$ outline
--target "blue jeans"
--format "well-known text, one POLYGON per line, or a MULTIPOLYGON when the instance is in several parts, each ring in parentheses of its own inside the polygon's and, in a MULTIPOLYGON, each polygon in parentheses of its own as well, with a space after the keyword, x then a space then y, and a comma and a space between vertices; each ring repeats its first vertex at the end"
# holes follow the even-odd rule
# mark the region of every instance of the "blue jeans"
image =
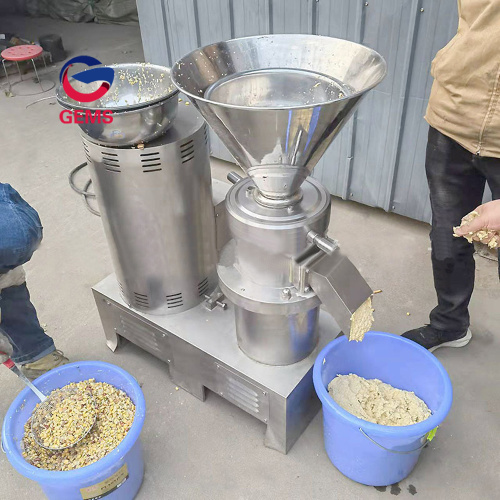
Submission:
MULTIPOLYGON (((0 275, 29 261, 41 241, 43 232, 39 216, 35 210, 25 201, 21 197, 18 192, 9 185, 0 183, 0 275)), ((1 315, 0 330, 9 340, 13 347, 12 359, 17 363, 23 364, 35 361, 53 352, 55 348, 53 340, 45 334, 39 323, 35 309, 30 300, 30 296, 26 284, 4 288, 0 293, 0 301, 1 315)))

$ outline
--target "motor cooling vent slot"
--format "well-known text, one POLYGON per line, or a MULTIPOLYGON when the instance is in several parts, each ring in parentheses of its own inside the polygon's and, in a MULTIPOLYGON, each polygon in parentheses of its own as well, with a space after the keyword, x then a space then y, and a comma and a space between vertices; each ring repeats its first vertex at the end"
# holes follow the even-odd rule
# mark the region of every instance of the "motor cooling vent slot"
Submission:
POLYGON ((193 159, 195 155, 194 150, 194 142, 195 141, 191 140, 181 145, 180 144, 181 162, 185 163, 193 159))
POLYGON ((141 160, 141 164, 143 172, 145 173, 161 171, 162 170, 161 165, 162 165, 160 156, 160 152, 153 152, 149 153, 140 153, 141 160))
POLYGON ((151 353, 156 355, 162 351, 157 341, 156 336, 152 330, 145 324, 134 319, 134 318, 125 316, 120 313, 121 333, 124 337, 129 339, 140 347, 151 353))
POLYGON ((91 157, 90 156, 90 152, 87 145, 84 143, 83 142, 84 152, 87 159, 88 163, 92 163, 91 157))
POLYGON ((216 376, 215 385, 216 392, 222 393, 224 398, 264 422, 268 422, 269 418, 269 397, 265 392, 255 385, 221 365, 217 363, 215 372, 216 376))
POLYGON ((178 293, 169 295, 166 296, 167 302, 167 306, 168 308, 172 308, 179 307, 183 305, 183 302, 182 293, 178 293))
POLYGON ((209 132, 208 127, 209 126, 205 125, 204 130, 204 134, 205 144, 208 144, 209 136, 209 132))
POLYGON ((199 296, 203 296, 206 292, 208 289, 209 284, 208 282, 208 278, 203 279, 198 285, 198 294, 199 296))
POLYGON ((134 292, 134 296, 135 304, 138 307, 144 308, 148 308, 150 307, 149 303, 149 299, 147 295, 134 292))
POLYGON ((119 163, 118 156, 116 153, 106 152, 102 151, 101 153, 102 158, 102 162, 105 166, 106 171, 116 172, 120 172, 121 170, 119 163))

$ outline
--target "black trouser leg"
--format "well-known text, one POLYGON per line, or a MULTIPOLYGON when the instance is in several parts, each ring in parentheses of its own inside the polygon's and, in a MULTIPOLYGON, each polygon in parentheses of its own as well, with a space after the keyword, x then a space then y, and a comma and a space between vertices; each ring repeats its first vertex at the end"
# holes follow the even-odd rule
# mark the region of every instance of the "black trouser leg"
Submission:
POLYGON ((463 238, 454 238, 453 227, 459 225, 462 217, 481 204, 486 179, 484 174, 475 165, 474 156, 457 143, 434 129, 430 127, 426 155, 426 170, 430 191, 432 214, 431 244, 432 248, 432 264, 438 304, 430 313, 430 325, 436 329, 460 333, 465 331, 469 325, 468 305, 474 288, 475 263, 473 257, 474 247, 463 238))

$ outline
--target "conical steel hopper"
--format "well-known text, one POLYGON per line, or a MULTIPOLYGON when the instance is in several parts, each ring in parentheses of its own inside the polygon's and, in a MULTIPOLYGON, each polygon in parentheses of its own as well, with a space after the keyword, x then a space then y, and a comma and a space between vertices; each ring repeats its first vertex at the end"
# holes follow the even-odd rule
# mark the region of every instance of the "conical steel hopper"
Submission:
POLYGON ((263 197, 279 200, 292 198, 351 114, 366 92, 378 84, 386 75, 386 62, 377 52, 361 45, 341 39, 311 35, 291 35, 283 34, 248 37, 212 44, 189 53, 174 64, 171 75, 175 85, 188 96, 220 138, 240 165, 254 181, 263 197))

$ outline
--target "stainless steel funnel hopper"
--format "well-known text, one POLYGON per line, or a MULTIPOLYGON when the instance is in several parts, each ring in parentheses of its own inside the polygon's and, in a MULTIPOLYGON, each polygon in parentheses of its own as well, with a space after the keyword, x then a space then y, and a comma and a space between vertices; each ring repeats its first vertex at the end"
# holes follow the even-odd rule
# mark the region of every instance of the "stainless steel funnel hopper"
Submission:
POLYGON ((386 72, 386 63, 378 53, 364 46, 345 40, 313 35, 290 35, 285 34, 248 37, 212 44, 189 53, 174 64, 171 75, 175 85, 190 98, 238 162, 253 180, 264 197, 279 200, 291 198, 298 192, 300 186, 352 113, 362 97, 382 80, 386 72))

